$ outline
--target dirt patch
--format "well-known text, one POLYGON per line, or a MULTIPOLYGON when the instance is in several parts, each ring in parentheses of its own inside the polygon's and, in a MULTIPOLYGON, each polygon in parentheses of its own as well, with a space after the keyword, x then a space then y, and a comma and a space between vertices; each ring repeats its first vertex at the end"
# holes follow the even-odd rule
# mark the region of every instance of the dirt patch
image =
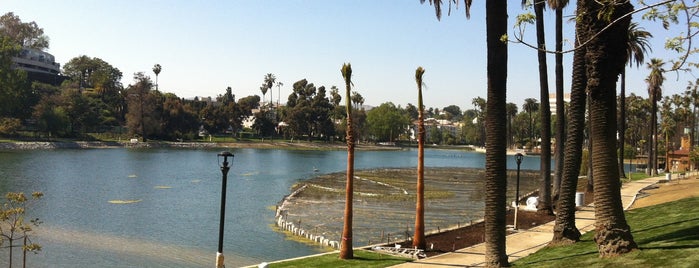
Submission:
POLYGON ((637 198, 630 209, 650 206, 686 198, 699 196, 699 177, 695 176, 680 179, 676 179, 669 181, 663 181, 639 192, 637 198))

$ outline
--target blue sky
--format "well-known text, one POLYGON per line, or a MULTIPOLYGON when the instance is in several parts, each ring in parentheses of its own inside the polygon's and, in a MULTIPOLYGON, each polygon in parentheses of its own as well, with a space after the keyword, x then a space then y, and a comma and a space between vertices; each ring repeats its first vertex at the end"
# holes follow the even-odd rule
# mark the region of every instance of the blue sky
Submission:
MULTIPOLYGON (((464 109, 472 108, 471 100, 476 97, 486 97, 486 54, 484 1, 474 1, 471 20, 465 19, 462 6, 437 22, 432 7, 417 0, 332 0, 184 1, 100 1, 86 0, 64 1, 0 0, 0 13, 13 12, 26 22, 36 21, 50 39, 50 51, 61 64, 81 55, 101 58, 123 72, 125 86, 132 83, 134 72, 143 72, 155 79, 152 68, 155 63, 163 65, 159 80, 160 91, 176 93, 179 97, 212 96, 223 94, 229 85, 238 98, 261 93, 259 88, 266 73, 273 73, 284 85, 281 89, 281 102, 285 102, 294 82, 305 78, 316 85, 337 86, 342 89, 344 84, 339 70, 344 62, 352 63, 354 89, 364 96, 366 105, 376 105, 390 101, 398 105, 415 104, 417 95, 413 72, 420 65, 426 69, 424 99, 426 106, 440 108, 454 104, 464 109)), ((509 48, 508 101, 521 105, 525 98, 539 98, 536 52, 520 44, 511 44, 509 48)), ((628 70, 627 91, 647 97, 645 79, 649 71, 644 67, 628 70)), ((640 22, 657 37, 653 39, 653 52, 646 58, 658 57, 668 60, 671 56, 663 48, 663 41, 670 35, 655 24, 640 22)), ((684 91, 688 81, 697 79, 691 75, 668 73, 664 90, 666 95, 684 91)), ((546 15, 548 46, 553 48, 553 13, 549 10, 546 15)), ((517 14, 524 12, 518 1, 508 1, 511 26, 517 14)), ((572 53, 565 56, 565 88, 569 88, 572 53)), ((550 92, 554 91, 553 55, 549 55, 550 92)), ((573 40, 573 23, 565 23, 567 40, 573 40)), ((534 44, 534 27, 530 26, 525 35, 534 44)), ((563 12, 569 16, 575 11, 572 5, 563 12)), ((277 100, 278 90, 275 86, 272 97, 277 100)))

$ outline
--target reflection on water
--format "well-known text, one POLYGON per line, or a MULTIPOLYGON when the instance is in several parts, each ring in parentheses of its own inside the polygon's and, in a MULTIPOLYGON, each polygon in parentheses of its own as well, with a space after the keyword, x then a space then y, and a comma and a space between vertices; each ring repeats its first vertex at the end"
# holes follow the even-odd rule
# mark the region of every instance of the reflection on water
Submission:
MULTIPOLYGON (((11 191, 44 191, 45 197, 30 209, 28 217, 41 219, 44 223, 35 229, 41 232, 36 241, 44 247, 43 252, 28 258, 31 267, 208 267, 213 265, 218 237, 221 175, 217 160, 218 150, 148 149, 91 149, 84 150, 14 151, 0 153, 0 193, 11 191)), ((224 247, 228 266, 246 265, 317 253, 323 249, 286 239, 286 235, 273 231, 274 211, 269 209, 288 193, 294 183, 320 174, 345 171, 346 151, 319 151, 230 149, 235 155, 229 175, 224 247)), ((355 165, 359 169, 386 167, 416 167, 417 152, 413 150, 375 152, 357 151, 355 165)), ((426 167, 470 167, 483 168, 484 154, 444 150, 426 150, 426 167)), ((538 157, 526 157, 522 165, 522 169, 538 169, 538 157)), ((514 160, 510 157, 507 165, 514 167, 514 160)), ((0 257, 0 266, 8 260, 0 257)), ((0 256, 5 256, 6 250, 0 250, 0 256)))

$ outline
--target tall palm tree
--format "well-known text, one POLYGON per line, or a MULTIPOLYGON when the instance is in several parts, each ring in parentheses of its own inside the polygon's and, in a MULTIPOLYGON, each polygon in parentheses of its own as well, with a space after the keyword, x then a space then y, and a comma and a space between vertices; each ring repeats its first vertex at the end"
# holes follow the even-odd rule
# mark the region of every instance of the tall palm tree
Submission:
POLYGON ((421 66, 416 69, 415 78, 418 89, 418 155, 417 178, 417 187, 415 228, 413 242, 412 246, 421 249, 425 249, 426 245, 424 229, 425 229, 424 222, 424 144, 425 140, 424 113, 424 108, 422 94, 422 88, 423 82, 422 77, 425 71, 421 66))
POLYGON ((648 175, 657 175, 657 132, 657 116, 658 108, 657 103, 662 97, 662 85, 665 79, 663 75, 664 71, 663 67, 664 63, 661 59, 654 58, 647 64, 647 68, 650 69, 650 74, 645 80, 648 85, 648 93, 651 106, 651 128, 649 140, 650 141, 648 159, 648 175))
MULTIPOLYGON (((539 72, 540 95, 541 101, 540 113, 541 123, 541 144, 540 179, 539 195, 537 207, 537 212, 542 214, 553 215, 551 199, 551 143, 551 115, 549 101, 548 76, 547 71, 544 20, 543 12, 545 8, 545 1, 535 1, 534 6, 536 21, 536 31, 538 48, 537 53, 539 72)), ((522 4, 525 5, 528 0, 523 0, 522 4)))
POLYGON ((161 65, 159 64, 155 64, 153 68, 154 69, 152 69, 156 76, 156 81, 155 85, 156 87, 156 91, 158 91, 158 76, 162 69, 161 65))
MULTIPOLYGON (((628 36, 628 41, 626 44, 626 61, 631 68, 634 62, 637 68, 643 63, 645 54, 650 50, 651 50, 648 38, 652 38, 652 34, 646 31, 636 23, 634 22, 629 24, 628 36)), ((624 152, 625 142, 626 120, 626 99, 625 92, 626 68, 623 68, 621 75, 620 86, 618 127, 619 129, 619 143, 618 147, 619 153, 619 173, 621 178, 625 178, 624 168, 624 152)))
MULTIPOLYGON (((507 0, 493 0, 486 3, 487 77, 487 106, 485 123, 487 127, 486 136, 486 162, 485 216, 485 238, 486 244, 485 261, 486 267, 505 267, 509 265, 505 242, 507 176, 506 139, 506 104, 507 82, 507 59, 508 51, 507 44, 500 39, 507 33, 507 0)), ((465 0, 470 4, 471 0, 465 0)))
MULTIPOLYGON (((485 225, 485 242, 486 246, 485 263, 486 267, 509 267, 508 257, 505 250, 506 202, 507 179, 506 168, 506 98, 507 66, 507 44, 500 39, 507 33, 507 0, 494 0, 486 2, 486 21, 488 96, 487 95, 486 121, 487 130, 486 137, 486 168, 485 213, 484 217, 485 225)), ((441 16, 441 0, 429 0, 434 7, 438 20, 441 16)), ((471 0, 463 0, 466 11, 466 16, 469 17, 471 0)), ((452 0, 448 3, 456 3, 456 0, 452 0)))
POLYGON ((279 87, 278 88, 278 92, 277 107, 279 107, 280 103, 280 90, 283 85, 284 85, 283 82, 277 81, 279 82, 276 82, 275 86, 279 87))
POLYGON ((262 106, 264 106, 265 98, 266 93, 268 90, 266 83, 262 83, 262 85, 260 87, 260 91, 261 91, 263 95, 262 106))
POLYGON ((537 100, 533 98, 527 98, 526 100, 525 98, 525 102, 523 105, 523 110, 528 113, 529 119, 529 130, 531 146, 534 146, 535 143, 534 138, 533 122, 533 118, 532 114, 540 109, 539 108, 539 104, 537 100))
POLYGON ((347 123, 346 128, 346 139, 348 151, 346 179, 346 197, 344 213, 344 220, 342 237, 341 241, 339 259, 353 259, 352 236, 353 238, 352 229, 353 208, 352 204, 353 200, 354 155, 355 144, 354 139, 354 132, 352 118, 352 104, 350 99, 352 67, 350 63, 344 63, 341 69, 341 72, 345 82, 346 90, 346 119, 347 123))
POLYGON ((518 111, 518 106, 514 103, 507 103, 506 107, 507 119, 507 139, 508 145, 507 143, 508 148, 512 148, 512 147, 514 143, 512 131, 512 122, 513 118, 517 115, 518 111))
MULTIPOLYGON (((271 73, 267 73, 264 78, 264 82, 263 84, 266 88, 267 90, 271 90, 274 85, 276 81, 276 77, 271 73)), ((270 107, 273 107, 273 96, 272 92, 274 91, 270 91, 270 107)))
POLYGON ((628 29, 631 17, 621 17, 632 11, 633 7, 630 2, 603 2, 579 0, 577 4, 577 23, 582 25, 583 32, 579 34, 585 40, 590 39, 585 48, 585 55, 590 106, 591 140, 593 148, 594 192, 595 214, 595 223, 596 231, 594 237, 600 257, 605 257, 623 254, 638 248, 634 240, 629 226, 626 221, 620 193, 621 184, 619 177, 616 150, 616 82, 626 63, 626 43, 628 39, 628 29), (609 10, 608 16, 599 16, 598 10, 609 10), (615 21, 614 25, 609 23, 615 21))
POLYGON ((556 164, 553 182, 553 194, 555 200, 558 197, 562 178, 565 137, 565 114, 563 68, 563 26, 562 22, 563 14, 563 8, 567 6, 569 2, 568 0, 548 0, 548 4, 551 9, 555 10, 555 49, 558 53, 555 54, 555 67, 556 107, 556 130, 555 138, 556 144, 554 156, 556 164))
MULTIPOLYGON (((578 178, 582 157, 582 147, 584 138, 585 120, 587 79, 585 67, 585 49, 581 48, 574 51, 573 60, 571 94, 568 118, 566 143, 559 146, 565 146, 565 154, 563 154, 563 168, 555 223, 554 228, 554 235, 551 244, 565 244, 579 241, 581 234, 575 225, 575 195, 577 190, 578 178)), ((582 32, 580 29, 581 25, 576 25, 576 37, 582 32)), ((579 40, 576 40, 576 44, 579 44, 579 40)))

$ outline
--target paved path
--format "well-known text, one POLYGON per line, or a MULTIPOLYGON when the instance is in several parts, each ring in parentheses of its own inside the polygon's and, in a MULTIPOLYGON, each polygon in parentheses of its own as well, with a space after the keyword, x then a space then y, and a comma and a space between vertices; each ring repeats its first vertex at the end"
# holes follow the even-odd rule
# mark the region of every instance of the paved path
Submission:
MULTIPOLYGON (((528 230, 524 230, 506 237, 506 249, 510 262, 526 256, 533 253, 547 245, 552 240, 553 232, 554 222, 550 222, 528 230)), ((473 246, 461 249, 457 251, 398 265, 392 267, 406 268, 423 267, 473 267, 484 266, 485 244, 479 244, 473 246)), ((630 182, 622 184, 621 192, 622 202, 625 209, 629 208, 635 200, 639 191, 648 186, 656 183, 665 177, 654 177, 630 182)), ((594 229, 594 203, 580 208, 576 212, 576 225, 582 234, 594 229)))

